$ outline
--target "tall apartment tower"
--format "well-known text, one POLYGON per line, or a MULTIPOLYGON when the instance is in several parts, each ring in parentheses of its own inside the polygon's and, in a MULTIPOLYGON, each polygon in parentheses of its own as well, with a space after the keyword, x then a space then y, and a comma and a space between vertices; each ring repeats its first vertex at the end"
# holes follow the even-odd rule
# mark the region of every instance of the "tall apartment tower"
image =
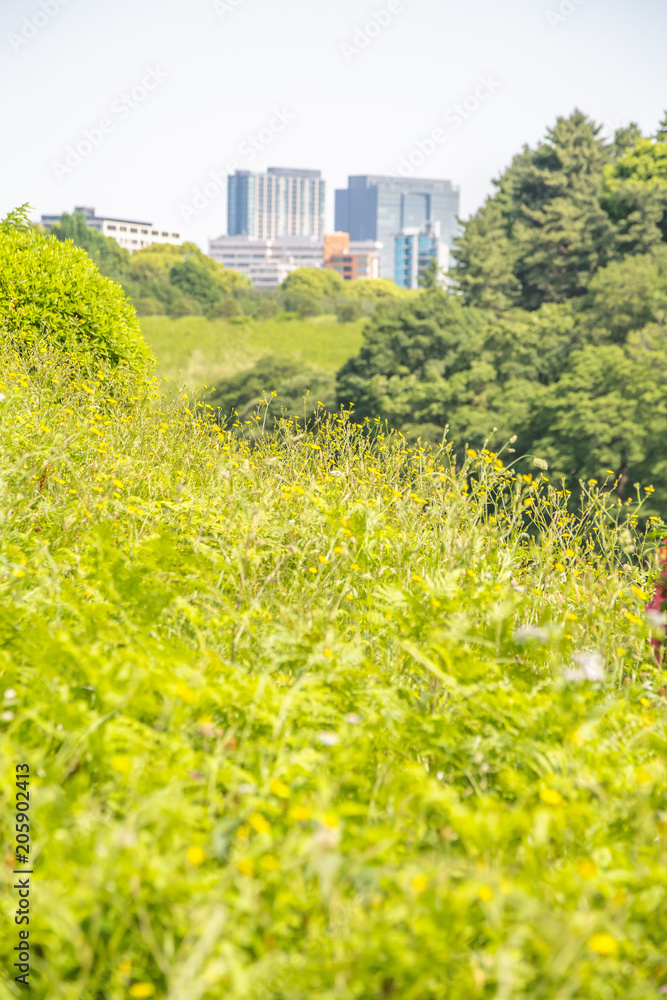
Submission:
POLYGON ((310 237, 321 242, 324 234, 325 184, 320 171, 270 167, 266 173, 253 173, 249 171, 239 171, 228 177, 228 236, 243 236, 253 239, 274 239, 290 236, 310 237))
POLYGON ((395 239, 407 231, 433 232, 433 223, 439 222, 440 240, 449 249, 458 233, 459 191, 449 180, 429 180, 410 178, 362 175, 348 177, 348 188, 336 190, 335 229, 349 233, 351 240, 376 240, 382 242, 381 277, 395 279, 395 239))

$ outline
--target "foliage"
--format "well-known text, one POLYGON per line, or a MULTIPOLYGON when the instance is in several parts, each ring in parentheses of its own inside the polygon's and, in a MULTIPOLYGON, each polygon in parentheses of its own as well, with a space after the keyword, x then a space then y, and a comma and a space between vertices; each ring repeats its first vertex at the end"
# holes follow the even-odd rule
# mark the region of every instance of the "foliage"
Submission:
POLYGON ((88 226, 84 212, 76 212, 72 214, 63 213, 59 222, 52 225, 48 231, 60 241, 72 240, 75 245, 84 249, 95 263, 102 274, 116 281, 122 282, 130 268, 131 256, 128 250, 120 246, 113 238, 105 236, 95 228, 88 226))
POLYGON ((15 350, 22 352, 35 345, 64 347, 77 363, 92 370, 101 358, 114 366, 123 367, 135 373, 143 372, 152 361, 142 337, 134 310, 120 287, 101 274, 88 255, 69 241, 61 242, 55 238, 17 227, 10 227, 0 230, 0 337, 10 340, 15 350))
POLYGON ((667 240, 667 140, 661 141, 641 138, 631 147, 626 148, 623 154, 615 163, 607 165, 604 172, 605 179, 603 204, 618 228, 618 240, 620 249, 626 253, 646 253, 667 240))
POLYGON ((355 421, 377 417, 402 430, 410 440, 440 441, 447 430, 460 445, 498 447, 511 436, 517 436, 517 454, 542 456, 576 498, 580 480, 592 478, 612 485, 620 498, 632 503, 637 483, 657 489, 657 509, 667 514, 667 467, 661 455, 667 427, 667 384, 665 327, 667 300, 666 259, 664 250, 654 256, 629 258, 598 272, 578 310, 569 303, 543 305, 538 311, 476 309, 436 289, 391 311, 376 314, 365 329, 362 351, 343 366, 337 377, 338 402, 353 404, 355 421))
MULTIPOLYGON (((656 568, 655 543, 636 531, 634 520, 616 525, 604 494, 590 486, 579 515, 568 514, 561 489, 503 467, 503 457, 482 451, 455 467, 450 450, 412 449, 400 434, 367 436, 342 413, 324 418, 317 435, 290 424, 250 447, 235 434, 214 430, 178 404, 162 412, 142 389, 112 404, 95 380, 66 381, 62 354, 51 347, 18 357, 0 340, 0 504, 3 516, 0 550, 2 837, 12 843, 10 800, 17 761, 31 766, 30 819, 38 895, 30 918, 31 994, 36 999, 305 1000, 312 997, 470 1000, 473 996, 655 998, 665 983, 667 860, 665 674, 648 647, 652 627, 642 613, 656 568)), ((10 974, 15 936, 7 932, 1 942, 4 996, 21 996, 10 974)), ((11 856, 1 870, 7 911, 16 899, 11 856)))
POLYGON ((319 406, 335 409, 335 382, 332 375, 306 369, 302 365, 290 359, 267 355, 259 360, 253 367, 234 376, 220 381, 205 397, 210 407, 217 411, 223 422, 227 422, 231 416, 236 416, 241 424, 252 423, 253 413, 265 403, 264 417, 262 430, 273 431, 275 421, 282 416, 309 421, 319 406))
POLYGON ((23 231, 27 231, 32 227, 29 218, 29 214, 32 209, 28 202, 24 204, 15 209, 10 211, 0 222, 0 233, 9 233, 16 229, 23 231))
POLYGON ((343 294, 345 290, 345 283, 338 273, 331 269, 302 267, 297 269, 289 274, 280 287, 284 295, 294 297, 320 299, 343 294))
POLYGON ((456 247, 456 281, 467 303, 494 309, 517 307, 532 310, 547 302, 559 303, 583 296, 597 270, 626 253, 646 253, 667 238, 665 189, 667 144, 644 139, 635 124, 618 131, 610 147, 599 137, 600 127, 576 110, 569 118, 560 118, 535 150, 525 147, 495 184, 497 191, 466 224, 456 247))

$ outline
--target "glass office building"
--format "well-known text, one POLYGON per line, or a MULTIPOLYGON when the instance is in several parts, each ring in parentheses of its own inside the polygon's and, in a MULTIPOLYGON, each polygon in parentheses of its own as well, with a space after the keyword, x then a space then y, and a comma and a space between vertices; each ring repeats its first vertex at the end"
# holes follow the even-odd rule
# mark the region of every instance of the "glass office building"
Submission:
POLYGON ((396 249, 395 238, 407 230, 418 230, 426 233, 430 224, 440 223, 440 241, 450 249, 458 233, 459 190, 449 181, 363 175, 348 177, 348 188, 336 190, 335 229, 349 233, 352 240, 376 240, 382 242, 381 276, 395 280, 396 249))
POLYGON ((266 173, 253 173, 249 171, 239 171, 228 177, 228 235, 271 240, 291 236, 309 237, 322 241, 324 233, 325 184, 320 171, 271 167, 266 173))
POLYGON ((429 266, 434 260, 440 273, 439 284, 446 285, 446 279, 443 273, 447 270, 449 262, 449 248, 442 242, 439 223, 426 223, 423 229, 416 227, 407 227, 399 234, 394 237, 394 280, 398 286, 408 289, 415 289, 419 287, 420 280, 429 266))

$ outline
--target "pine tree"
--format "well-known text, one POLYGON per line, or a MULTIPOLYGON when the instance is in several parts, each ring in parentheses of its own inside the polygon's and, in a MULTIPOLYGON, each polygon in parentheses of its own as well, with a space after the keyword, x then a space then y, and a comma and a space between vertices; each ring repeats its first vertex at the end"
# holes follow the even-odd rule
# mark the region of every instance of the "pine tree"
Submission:
POLYGON ((466 225, 456 248, 458 285, 469 303, 501 309, 513 305, 532 310, 548 302, 562 302, 583 294, 592 275, 612 258, 614 243, 614 229, 599 202, 604 167, 613 153, 599 136, 600 129, 579 110, 567 118, 560 118, 536 150, 525 149, 496 183, 498 190, 466 225))

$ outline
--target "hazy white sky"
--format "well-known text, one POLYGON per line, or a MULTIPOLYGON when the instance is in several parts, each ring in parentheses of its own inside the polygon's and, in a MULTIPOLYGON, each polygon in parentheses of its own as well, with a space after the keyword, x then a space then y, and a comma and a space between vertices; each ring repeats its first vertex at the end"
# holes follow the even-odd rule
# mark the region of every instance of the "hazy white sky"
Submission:
POLYGON ((652 132, 667 105, 667 2, 661 0, 331 0, 2 0, 0 7, 0 67, 3 153, 0 168, 0 214, 28 200, 38 216, 91 204, 102 214, 135 218, 178 230, 207 249, 207 238, 226 231, 225 191, 210 179, 233 163, 254 170, 277 166, 321 168, 328 185, 327 227, 333 228, 333 189, 345 185, 348 173, 396 173, 412 152, 415 176, 449 178, 460 187, 463 218, 478 208, 496 177, 525 142, 535 143, 556 118, 577 106, 609 128, 634 120, 652 132), (440 143, 425 143, 422 163, 418 148, 438 128, 440 143))

